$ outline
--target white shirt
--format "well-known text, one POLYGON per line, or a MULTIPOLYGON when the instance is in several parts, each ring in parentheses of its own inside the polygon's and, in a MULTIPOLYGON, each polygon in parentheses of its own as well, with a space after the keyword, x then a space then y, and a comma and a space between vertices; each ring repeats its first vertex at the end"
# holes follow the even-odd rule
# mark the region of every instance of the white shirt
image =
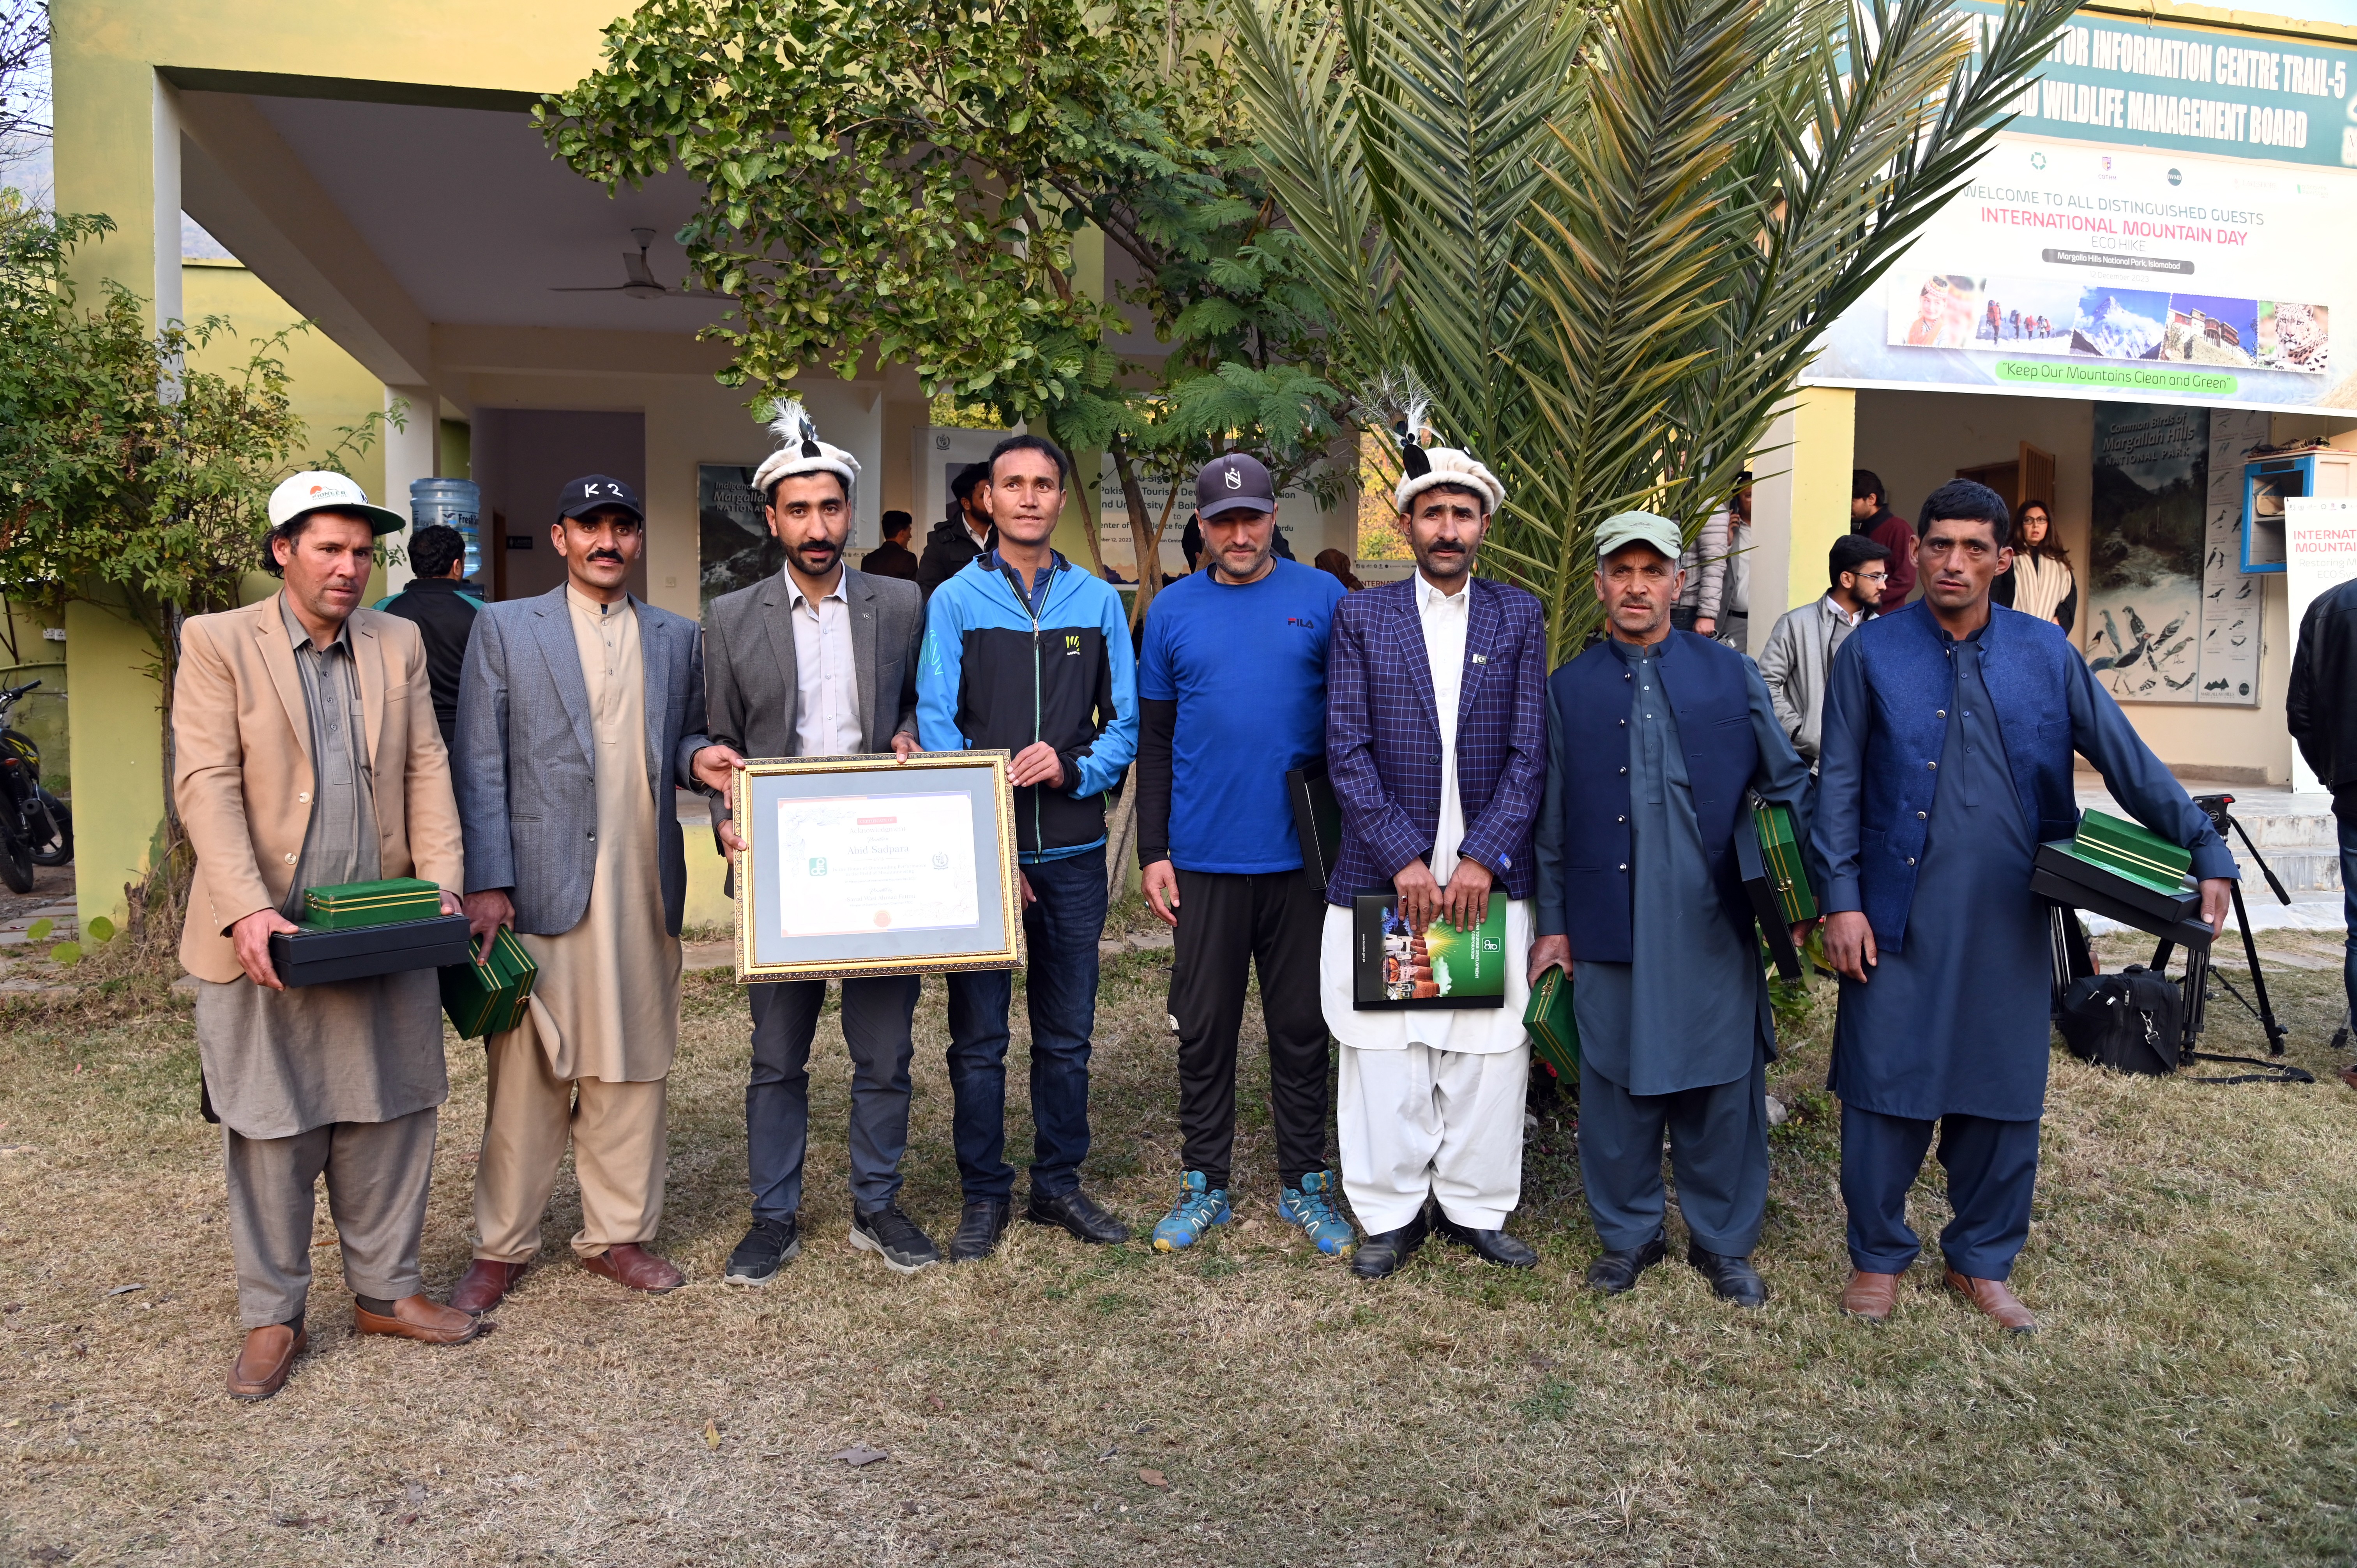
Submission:
POLYGON ((1436 880, 1445 886, 1455 868, 1465 825, 1457 775, 1457 735, 1469 618, 1469 577, 1453 596, 1443 594, 1418 572, 1414 584, 1428 663, 1442 746, 1442 789, 1433 856, 1429 867, 1436 880))
POLYGON ((835 586, 813 606, 789 569, 782 573, 789 591, 789 611, 794 632, 798 690, 795 732, 797 756, 855 754, 862 749, 862 733, 858 712, 854 646, 844 587, 846 574, 838 572, 835 586))

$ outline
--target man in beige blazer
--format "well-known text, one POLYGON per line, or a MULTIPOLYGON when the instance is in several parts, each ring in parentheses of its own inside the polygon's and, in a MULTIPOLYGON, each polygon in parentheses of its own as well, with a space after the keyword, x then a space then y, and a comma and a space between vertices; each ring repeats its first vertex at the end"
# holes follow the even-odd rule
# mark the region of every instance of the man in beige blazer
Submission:
POLYGON ((267 945, 273 932, 293 929, 306 887, 411 875, 440 884, 446 913, 458 912, 462 874, 459 828, 419 635, 410 621, 359 607, 377 535, 404 526, 344 475, 297 473, 272 494, 265 568, 285 578, 285 590, 260 603, 186 621, 174 693, 175 801, 198 858, 180 950, 183 964, 199 983, 195 1022, 208 1095, 222 1126, 232 1246, 245 1341, 227 1377, 230 1394, 249 1402, 274 1395, 306 1346, 305 1309, 311 1273, 314 1183, 324 1173, 359 1331, 452 1345, 475 1337, 487 1325, 425 1297, 418 1261, 439 1105, 447 1095, 437 980, 431 969, 288 991, 275 975, 267 945))

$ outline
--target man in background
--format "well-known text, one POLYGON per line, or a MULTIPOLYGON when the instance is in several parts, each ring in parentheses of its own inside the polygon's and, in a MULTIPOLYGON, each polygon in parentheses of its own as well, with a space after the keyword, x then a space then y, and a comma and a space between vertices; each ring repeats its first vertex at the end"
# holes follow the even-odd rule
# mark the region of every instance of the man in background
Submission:
POLYGON ((1328 1256, 1349 1256, 1356 1235, 1335 1208, 1336 1182, 1325 1161, 1329 1047, 1317 988, 1324 908, 1318 890, 1305 875, 1286 772, 1324 756, 1326 653, 1335 607, 1347 590, 1330 575, 1276 558, 1272 550, 1278 506, 1270 472, 1250 455, 1229 454, 1205 466, 1195 485, 1210 567, 1176 581, 1155 598, 1146 621, 1141 663, 1137 828, 1145 897, 1177 936, 1168 1007, 1177 1031, 1184 1169, 1178 1201, 1152 1231, 1157 1251, 1182 1251, 1230 1219, 1238 1038, 1250 974, 1257 967, 1269 1054, 1270 1098, 1281 1184, 1276 1210, 1328 1256))
POLYGON ((1728 501, 1727 542, 1727 558, 1717 639, 1740 652, 1749 652, 1749 596, 1751 563, 1751 531, 1752 481, 1749 471, 1738 476, 1738 488, 1728 501))
POLYGON ((1847 534, 1835 541, 1828 554, 1829 589, 1817 602, 1788 611, 1773 627, 1757 662, 1782 728, 1813 774, 1817 764, 1823 701, 1833 656, 1848 636, 1874 611, 1888 581, 1888 550, 1864 534, 1847 534))
POLYGON ((325 1176, 358 1331, 448 1345, 473 1339, 484 1325, 425 1295, 419 1260, 439 1107, 447 1095, 439 991, 432 968, 289 990, 276 974, 268 940, 305 912, 304 888, 410 875, 441 885, 444 913, 457 912, 461 842, 444 747, 428 719, 424 647, 411 623, 359 607, 378 536, 404 525, 342 474, 305 472, 286 479, 270 496, 264 569, 284 579, 284 591, 242 608, 190 618, 184 625, 172 715, 175 800, 196 856, 179 959, 198 983, 194 1027, 209 1100, 221 1127, 230 1237, 245 1339, 227 1376, 228 1393, 249 1402, 274 1396, 307 1345, 306 1306, 313 1273, 314 1186, 325 1176))
POLYGON ((931 529, 914 579, 926 599, 976 556, 992 548, 996 542, 996 530, 975 490, 989 478, 988 463, 969 464, 952 478, 948 515, 931 529))
POLYGON ((415 576, 404 590, 380 601, 376 608, 415 623, 423 639, 436 720, 447 750, 455 737, 460 674, 474 618, 484 604, 465 578, 465 537, 449 525, 434 524, 413 530, 408 553, 415 576))
MULTIPOLYGON (((1090 1147, 1088 1092, 1101 940, 1108 904, 1104 794, 1126 771, 1136 748, 1135 659, 1126 610, 1114 589, 1055 552, 1049 542, 1066 501, 1069 458, 1045 438, 1017 435, 995 446, 975 493, 986 510, 995 542, 941 587, 929 605, 917 682, 920 744, 927 750, 1006 749, 1010 755, 1017 855, 1023 879, 1032 1113, 1036 1134, 1027 1219, 1100 1245, 1126 1241, 1130 1231, 1080 1187, 1080 1167, 1090 1147)), ((950 1261, 977 1260, 994 1251, 1010 1218, 1013 1172, 1004 1158, 1006 1079, 1013 973, 1003 970, 950 974, 947 983, 954 1138, 964 1203, 950 1261)))
MULTIPOLYGON (((2315 599, 2302 619, 2287 699, 2287 725, 2311 769, 2333 796, 2349 932, 2343 981, 2350 1005, 2357 1009, 2357 579, 2339 585, 2315 599)), ((2343 1079, 2357 1089, 2357 1067, 2343 1070, 2343 1079)))
POLYGON ((893 510, 883 513, 881 522, 882 543, 863 557, 858 570, 867 575, 912 582, 917 581, 920 561, 908 545, 913 531, 913 517, 905 510, 893 510))
POLYGON ((1889 508, 1883 482, 1873 470, 1857 469, 1853 473, 1852 533, 1871 538, 1885 548, 1889 555, 1889 577, 1880 604, 1884 613, 1906 605, 1916 585, 1915 530, 1889 508))
POLYGON ((1709 638, 1717 638, 1724 613, 1729 567, 1729 512, 1715 510, 1676 559, 1676 566, 1683 586, 1671 612, 1673 628, 1709 638))

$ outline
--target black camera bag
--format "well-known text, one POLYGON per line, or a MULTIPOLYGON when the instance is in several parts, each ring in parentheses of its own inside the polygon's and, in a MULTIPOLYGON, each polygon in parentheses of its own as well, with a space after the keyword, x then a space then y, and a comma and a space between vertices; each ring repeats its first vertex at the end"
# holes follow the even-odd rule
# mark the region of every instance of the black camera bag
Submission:
POLYGON ((2183 1021, 2183 996, 2179 985, 2139 965, 2132 965, 2118 973, 2083 976, 2071 983, 2058 1021, 2067 1047, 2080 1059, 2116 1070, 2147 1075, 2167 1075, 2177 1071, 2183 1021))

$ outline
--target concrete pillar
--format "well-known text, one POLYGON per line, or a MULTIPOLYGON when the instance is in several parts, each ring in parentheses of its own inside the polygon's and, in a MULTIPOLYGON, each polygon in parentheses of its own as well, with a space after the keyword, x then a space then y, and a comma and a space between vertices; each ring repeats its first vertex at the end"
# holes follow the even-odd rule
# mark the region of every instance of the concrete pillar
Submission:
POLYGON ((152 672, 157 650, 135 621, 104 607, 77 600, 65 609, 68 719, 76 766, 72 775, 77 909, 84 924, 102 915, 121 925, 126 912, 125 886, 144 880, 159 861, 164 843, 164 746, 159 690, 152 672))
POLYGON ((1824 562, 1833 542, 1849 531, 1849 477, 1854 465, 1856 395, 1851 389, 1803 387, 1772 424, 1754 465, 1753 535, 1750 599, 1755 650, 1776 618, 1786 609, 1812 602, 1824 592, 1824 562))
POLYGON ((181 220, 181 126, 177 91, 159 75, 153 77, 152 166, 153 170, 153 280, 150 291, 157 324, 185 319, 182 285, 183 249, 181 220))

